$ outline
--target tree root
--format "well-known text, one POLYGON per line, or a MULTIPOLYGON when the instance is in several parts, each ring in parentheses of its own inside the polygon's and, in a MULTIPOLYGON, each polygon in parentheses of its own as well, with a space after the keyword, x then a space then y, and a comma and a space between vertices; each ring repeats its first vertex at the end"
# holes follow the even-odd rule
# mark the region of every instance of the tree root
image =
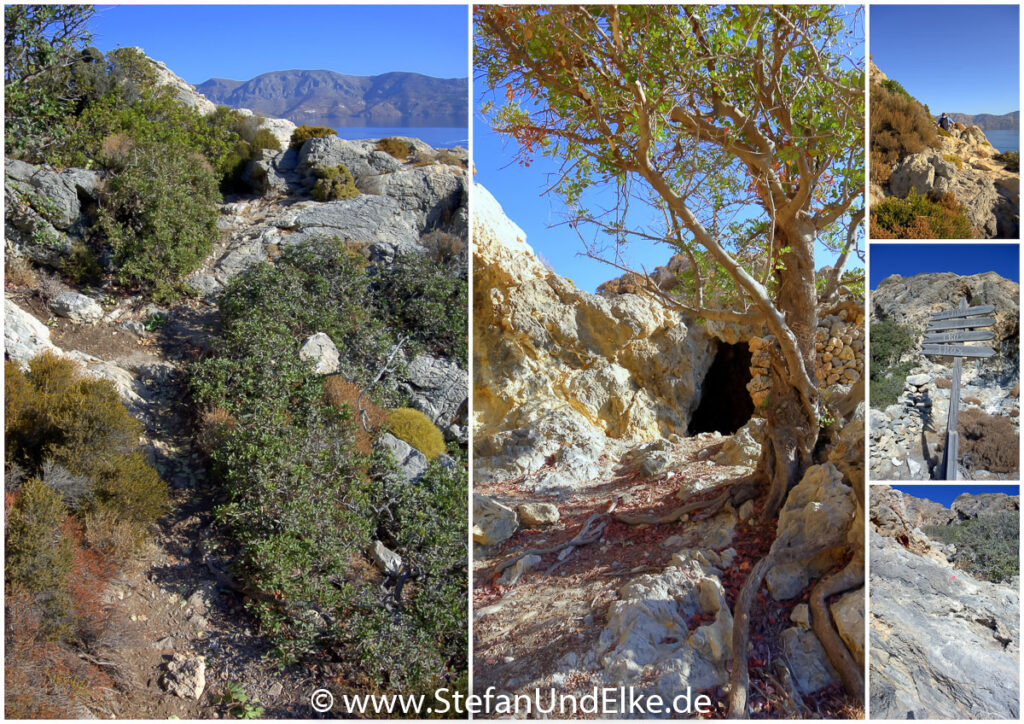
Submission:
MULTIPOLYGON (((749 673, 747 661, 747 651, 749 643, 749 628, 750 610, 755 596, 768 572, 776 565, 811 557, 827 550, 816 546, 808 545, 797 548, 781 549, 770 552, 757 563, 744 583, 736 602, 734 611, 732 649, 733 667, 730 683, 728 719, 747 719, 747 701, 749 685, 749 673)), ((846 549, 845 545, 832 548, 837 552, 846 549)))
POLYGON ((700 511, 702 520, 717 514, 729 502, 736 508, 748 500, 754 499, 758 493, 758 475, 752 475, 722 486, 723 490, 721 494, 711 499, 688 502, 660 515, 648 513, 621 513, 614 516, 618 521, 628 525, 655 525, 671 523, 694 511, 700 511))
POLYGON ((863 670, 856 662, 838 633, 825 601, 829 596, 859 587, 864 586, 864 559, 862 554, 858 554, 842 570, 823 579, 812 589, 809 602, 811 612, 812 628, 822 645, 831 663, 838 673, 845 690, 862 705, 864 701, 864 681, 863 670))
MULTIPOLYGON (((591 526, 599 519, 613 512, 620 499, 616 496, 605 511, 592 514, 586 521, 578 533, 570 540, 549 548, 533 548, 529 549, 517 557, 503 563, 495 570, 495 578, 527 556, 536 555, 542 556, 546 554, 559 552, 567 548, 583 546, 593 543, 600 539, 607 522, 603 521, 591 530, 591 526)), ((549 570, 553 570, 554 566, 549 570)))

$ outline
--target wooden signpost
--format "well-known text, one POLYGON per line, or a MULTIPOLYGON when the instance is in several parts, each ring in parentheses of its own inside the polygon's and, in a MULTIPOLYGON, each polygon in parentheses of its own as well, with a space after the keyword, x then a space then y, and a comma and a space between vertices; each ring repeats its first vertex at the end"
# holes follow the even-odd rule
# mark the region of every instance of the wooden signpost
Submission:
POLYGON ((994 318, 981 316, 995 311, 991 304, 968 308, 966 299, 961 299, 957 308, 936 313, 931 316, 930 323, 925 335, 921 353, 931 356, 952 356, 954 360, 945 446, 940 480, 956 480, 958 473, 958 416, 960 397, 960 380, 963 357, 984 358, 993 356, 996 350, 985 346, 971 346, 961 343, 973 341, 985 341, 993 339, 994 335, 991 331, 976 329, 995 325, 994 318))

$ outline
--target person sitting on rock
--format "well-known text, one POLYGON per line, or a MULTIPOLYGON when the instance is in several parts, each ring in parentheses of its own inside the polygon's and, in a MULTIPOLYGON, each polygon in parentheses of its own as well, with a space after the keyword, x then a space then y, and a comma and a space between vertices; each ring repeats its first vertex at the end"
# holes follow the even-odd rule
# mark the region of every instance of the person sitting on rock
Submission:
POLYGON ((945 112, 943 112, 938 120, 938 124, 940 128, 948 132, 949 132, 951 122, 949 118, 945 112))

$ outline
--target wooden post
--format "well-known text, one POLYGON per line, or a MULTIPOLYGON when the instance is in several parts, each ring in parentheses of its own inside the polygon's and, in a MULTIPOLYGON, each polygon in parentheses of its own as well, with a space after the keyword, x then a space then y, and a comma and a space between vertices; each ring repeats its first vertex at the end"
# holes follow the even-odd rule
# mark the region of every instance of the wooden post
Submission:
MULTIPOLYGON (((945 450, 944 480, 957 481, 958 471, 958 414, 960 398, 960 383, 962 364, 962 357, 956 356, 954 360, 950 397, 945 450)), ((967 309, 967 303, 965 298, 961 298, 959 305, 959 310, 963 311, 967 309)))

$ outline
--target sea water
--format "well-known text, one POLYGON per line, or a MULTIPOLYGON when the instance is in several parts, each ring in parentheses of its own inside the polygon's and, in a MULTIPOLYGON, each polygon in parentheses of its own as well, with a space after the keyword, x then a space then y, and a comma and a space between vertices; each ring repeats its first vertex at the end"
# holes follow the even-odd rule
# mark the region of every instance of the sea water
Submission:
POLYGON ((995 148, 1001 152, 1014 151, 1019 151, 1020 145, 1020 131, 1016 129, 1012 130, 988 130, 984 132, 989 141, 995 148))

